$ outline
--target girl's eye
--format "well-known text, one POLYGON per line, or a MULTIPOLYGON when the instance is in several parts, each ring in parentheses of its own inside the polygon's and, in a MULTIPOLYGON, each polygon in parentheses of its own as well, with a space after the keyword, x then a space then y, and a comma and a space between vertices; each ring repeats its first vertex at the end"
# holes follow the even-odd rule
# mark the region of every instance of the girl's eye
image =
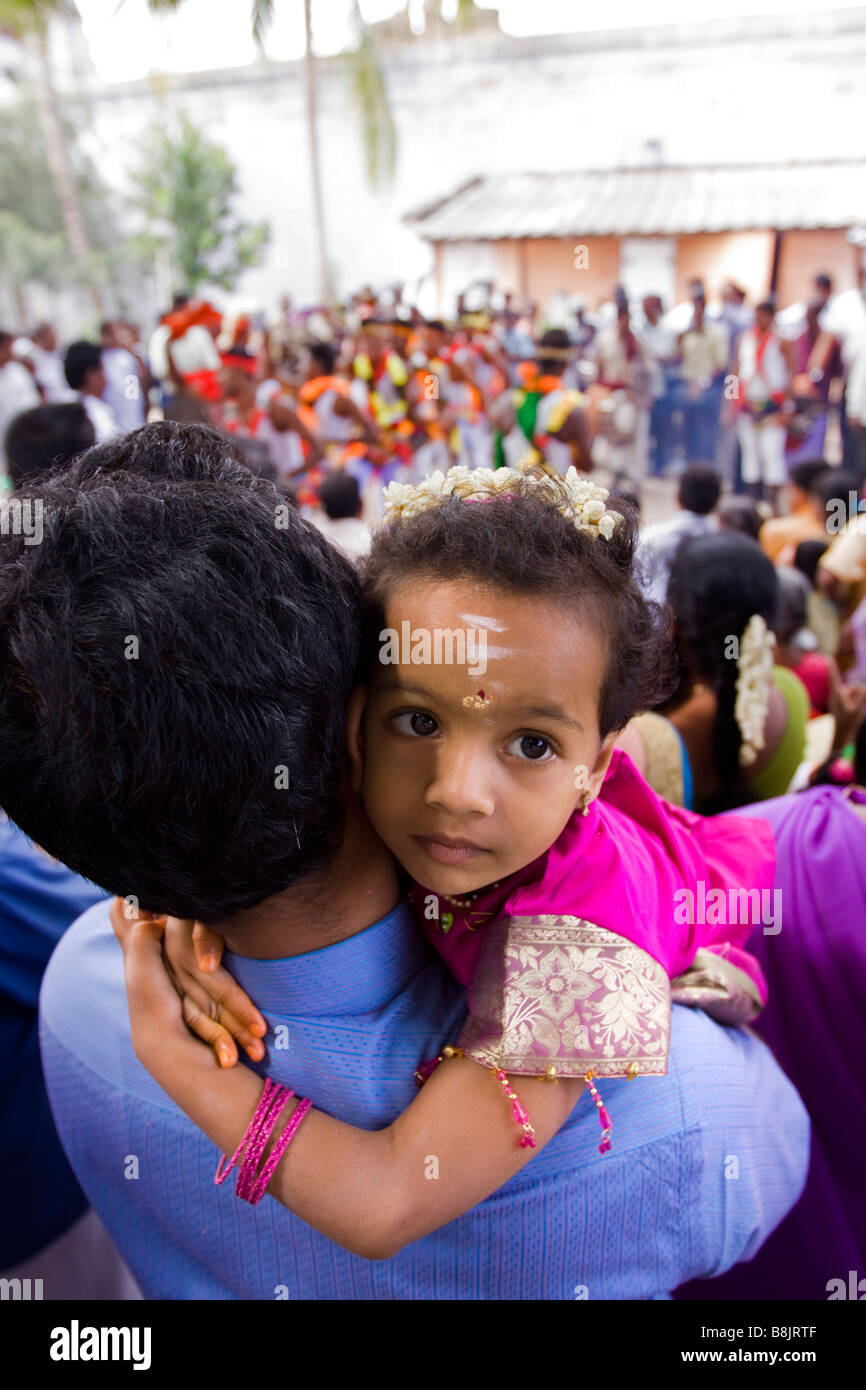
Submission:
POLYGON ((525 760, 540 761, 549 761, 554 755, 552 747, 549 740, 541 735, 523 735, 516 738, 508 745, 508 751, 525 760))
POLYGON ((431 716, 420 711, 409 711, 398 715, 393 720, 394 727, 401 733, 418 737, 428 737, 437 731, 438 727, 437 721, 431 716))

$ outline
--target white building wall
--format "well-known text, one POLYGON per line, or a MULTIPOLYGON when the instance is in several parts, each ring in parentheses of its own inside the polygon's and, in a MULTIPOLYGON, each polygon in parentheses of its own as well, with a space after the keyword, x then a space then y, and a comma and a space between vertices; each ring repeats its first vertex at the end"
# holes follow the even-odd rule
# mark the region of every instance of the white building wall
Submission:
MULTIPOLYGON (((432 252, 401 221, 402 214, 480 173, 528 169, 606 167, 647 161, 649 141, 657 141, 667 162, 730 163, 864 154, 866 139, 862 110, 866 56, 866 7, 817 15, 708 23, 526 40, 471 35, 388 46, 383 52, 400 145, 397 175, 390 190, 374 192, 366 182, 356 121, 336 59, 320 63, 320 119, 330 256, 340 291, 432 275, 432 252)), ((145 129, 160 114, 180 108, 228 149, 238 167, 244 217, 271 222, 272 242, 264 264, 245 275, 242 295, 270 307, 284 291, 303 302, 315 297, 315 265, 301 64, 279 63, 179 78, 169 77, 93 90, 94 126, 86 138, 105 179, 117 189, 128 189, 132 171, 143 153, 145 129)))

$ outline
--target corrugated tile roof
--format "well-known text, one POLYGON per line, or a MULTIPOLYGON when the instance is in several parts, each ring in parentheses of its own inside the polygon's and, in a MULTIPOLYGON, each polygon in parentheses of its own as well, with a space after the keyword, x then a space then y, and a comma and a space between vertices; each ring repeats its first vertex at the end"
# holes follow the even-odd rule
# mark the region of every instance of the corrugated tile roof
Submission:
POLYGON ((487 176, 470 180, 452 193, 407 214, 406 220, 420 236, 432 241, 481 240, 574 236, 678 234, 771 228, 776 230, 848 227, 866 222, 866 159, 800 163, 704 167, 669 166, 487 176))

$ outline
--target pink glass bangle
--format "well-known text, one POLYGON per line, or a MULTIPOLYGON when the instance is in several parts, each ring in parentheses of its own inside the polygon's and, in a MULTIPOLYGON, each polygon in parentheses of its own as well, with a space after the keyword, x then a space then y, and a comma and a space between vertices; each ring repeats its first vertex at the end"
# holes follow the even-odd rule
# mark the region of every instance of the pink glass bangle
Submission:
POLYGON ((259 1168, 265 1149, 279 1117, 295 1092, 266 1079, 260 1100, 250 1123, 237 1149, 229 1161, 224 1155, 220 1159, 214 1181, 216 1185, 221 1185, 235 1166, 239 1166, 235 1195, 255 1206, 261 1201, 276 1167, 312 1105, 309 1099, 301 1099, 278 1138, 271 1154, 259 1168))
POLYGON ((252 1205, 256 1205, 264 1195, 271 1178, 279 1162, 306 1115, 312 1107, 312 1101, 306 1098, 300 1101, 279 1137, 270 1156, 266 1161, 249 1195, 243 1197, 252 1205))
MULTIPOLYGON (((251 1121, 240 1142, 238 1147, 229 1161, 224 1155, 220 1159, 214 1181, 216 1185, 222 1185, 232 1170, 238 1163, 245 1149, 251 1149, 259 1137, 263 1127, 267 1121, 269 1114, 279 1102, 282 1094, 284 1098, 279 1108, 281 1112, 285 1102, 295 1093, 280 1086, 266 1078, 262 1094, 251 1121)), ((267 1128, 266 1137, 270 1134, 279 1112, 277 1110, 267 1128)))
POLYGON ((249 1144, 238 1174, 236 1186, 236 1195, 245 1199, 255 1185, 257 1173, 263 1158, 265 1149, 279 1117, 293 1095, 293 1091, 277 1086, 273 1093, 273 1104, 265 1114, 260 1127, 249 1144))

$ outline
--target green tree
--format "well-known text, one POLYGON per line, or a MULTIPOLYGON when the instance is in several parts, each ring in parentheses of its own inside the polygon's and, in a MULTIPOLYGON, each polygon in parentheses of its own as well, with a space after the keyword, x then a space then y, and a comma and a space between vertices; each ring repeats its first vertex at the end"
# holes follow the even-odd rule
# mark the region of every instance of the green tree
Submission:
POLYGON ((49 32, 52 19, 62 14, 77 13, 71 0, 0 0, 0 25, 17 38, 35 56, 39 85, 38 113, 43 144, 53 180, 70 255, 75 263, 79 278, 88 285, 97 312, 102 313, 102 299, 98 283, 94 276, 84 215, 75 181, 67 136, 61 118, 52 63, 49 32))
POLYGON ((115 214, 116 196, 105 188, 93 164, 80 149, 76 131, 84 124, 85 110, 76 102, 68 102, 61 125, 69 173, 78 203, 88 249, 85 263, 72 256, 64 225, 58 189, 40 135, 37 95, 25 89, 19 99, 4 110, 4 133, 0 153, 0 263, 15 298, 22 326, 26 318, 25 288, 28 282, 38 281, 51 286, 70 284, 107 286, 115 299, 121 297, 123 284, 141 276, 142 265, 128 239, 121 233, 115 214))
POLYGON ((137 205, 149 221, 160 220, 171 228, 167 237, 146 233, 141 240, 152 250, 161 245, 166 247, 186 289, 193 290, 205 280, 231 290, 243 270, 259 263, 270 234, 267 223, 249 224, 236 216, 233 209, 238 190, 236 169, 224 148, 206 138, 185 114, 172 126, 155 126, 145 141, 149 153, 135 180, 138 188, 137 205))
POLYGON ((364 23, 357 0, 352 1, 352 17, 355 35, 353 44, 344 57, 349 94, 361 125, 362 144, 368 180, 374 186, 390 182, 396 169, 397 136, 377 44, 369 27, 364 23))
POLYGON ((14 213, 3 208, 0 212, 0 260, 15 303, 18 326, 26 327, 27 311, 24 288, 29 281, 40 281, 47 284, 57 284, 58 269, 62 265, 66 243, 62 233, 53 234, 37 231, 14 213))

